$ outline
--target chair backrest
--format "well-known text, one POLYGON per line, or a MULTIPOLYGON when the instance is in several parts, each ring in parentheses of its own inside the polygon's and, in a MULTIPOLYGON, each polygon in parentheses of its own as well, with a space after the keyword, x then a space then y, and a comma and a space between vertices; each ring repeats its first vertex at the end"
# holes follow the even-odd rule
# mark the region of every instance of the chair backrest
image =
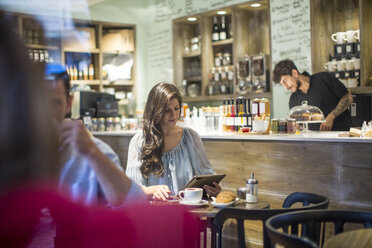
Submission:
POLYGON ((366 228, 372 228, 372 212, 345 211, 337 210, 308 210, 306 211, 302 211, 290 212, 271 217, 265 223, 266 230, 272 245, 279 244, 289 248, 294 247, 317 247, 320 245, 319 240, 325 241, 323 239, 319 239, 316 235, 317 229, 316 231, 317 226, 322 225, 324 231, 326 227, 326 223, 334 223, 334 235, 344 231, 344 223, 357 223, 362 224, 366 228), (301 228, 301 237, 299 231, 301 228), (281 232, 277 229, 283 230, 281 232))
POLYGON ((284 200, 282 209, 248 209, 236 207, 226 208, 220 210, 216 215, 214 219, 214 236, 213 240, 217 242, 217 247, 222 247, 222 228, 225 221, 230 218, 236 219, 237 223, 238 243, 240 248, 245 248, 245 237, 244 220, 261 220, 263 225, 263 242, 264 248, 270 248, 270 241, 266 233, 264 224, 267 219, 275 215, 288 212, 289 211, 297 211, 305 209, 328 209, 329 201, 327 197, 310 193, 296 192, 291 194, 284 200), (303 207, 297 208, 288 208, 298 202, 303 203, 303 207))

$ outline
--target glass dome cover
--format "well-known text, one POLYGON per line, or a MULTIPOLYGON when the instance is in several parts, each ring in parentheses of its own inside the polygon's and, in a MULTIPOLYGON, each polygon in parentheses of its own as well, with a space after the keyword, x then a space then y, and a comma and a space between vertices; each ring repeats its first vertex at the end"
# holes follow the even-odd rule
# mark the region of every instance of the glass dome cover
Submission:
POLYGON ((324 115, 322 111, 317 107, 316 106, 308 105, 308 101, 302 101, 302 105, 294 106, 296 107, 291 108, 289 113, 288 118, 292 118, 296 120, 296 121, 313 122, 323 122, 324 120, 324 115))

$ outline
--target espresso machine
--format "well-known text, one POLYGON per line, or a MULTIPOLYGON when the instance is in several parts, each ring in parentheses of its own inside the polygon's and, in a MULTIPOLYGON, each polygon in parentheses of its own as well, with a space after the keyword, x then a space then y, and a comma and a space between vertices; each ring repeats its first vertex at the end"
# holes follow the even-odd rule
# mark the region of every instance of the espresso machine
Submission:
POLYGON ((77 119, 83 116, 89 116, 93 118, 108 117, 118 117, 118 103, 115 99, 115 95, 110 94, 102 92, 90 91, 74 91, 73 94, 72 114, 71 117, 77 119))
POLYGON ((269 91, 269 68, 268 66, 270 61, 268 55, 266 55, 262 53, 259 54, 251 57, 252 75, 252 92, 257 93, 259 93, 269 91))

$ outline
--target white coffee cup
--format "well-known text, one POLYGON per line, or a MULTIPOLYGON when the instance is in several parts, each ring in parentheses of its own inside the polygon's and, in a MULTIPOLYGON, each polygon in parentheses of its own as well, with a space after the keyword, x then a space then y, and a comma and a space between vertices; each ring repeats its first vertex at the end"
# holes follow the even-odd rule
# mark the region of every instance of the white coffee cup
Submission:
POLYGON ((337 71, 344 71, 346 67, 346 60, 338 60, 336 65, 337 71))
POLYGON ((351 59, 352 63, 353 63, 354 67, 355 70, 359 70, 360 68, 360 59, 354 58, 356 59, 351 59))
POLYGON ((346 33, 342 36, 343 40, 349 43, 356 42, 359 38, 359 33, 358 35, 357 31, 353 30, 349 30, 343 33, 346 33))
POLYGON ((331 39, 338 44, 341 44, 345 43, 344 36, 345 36, 345 32, 337 32, 331 35, 331 39))
POLYGON ((357 78, 348 78, 348 88, 353 88, 358 86, 358 83, 357 78))
POLYGON ((348 79, 340 79, 340 81, 344 84, 347 89, 348 87, 348 79))
POLYGON ((182 200, 183 201, 191 203, 197 203, 201 202, 203 194, 203 189, 201 188, 187 188, 184 190, 179 191, 179 196, 182 200))
POLYGON ((345 66, 346 70, 348 70, 349 71, 354 69, 354 65, 353 60, 346 60, 346 65, 345 66))
POLYGON ((355 30, 355 37, 358 42, 360 39, 360 30, 358 29, 359 30, 355 30))
POLYGON ((326 63, 325 62, 324 67, 327 71, 332 72, 336 71, 337 63, 337 61, 330 61, 326 63))

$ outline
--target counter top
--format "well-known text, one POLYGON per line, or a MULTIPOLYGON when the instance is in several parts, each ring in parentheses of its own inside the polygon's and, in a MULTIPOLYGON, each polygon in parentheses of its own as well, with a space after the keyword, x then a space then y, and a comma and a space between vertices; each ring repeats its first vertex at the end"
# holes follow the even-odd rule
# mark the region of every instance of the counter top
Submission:
MULTIPOLYGON (((372 138, 346 137, 339 137, 339 134, 345 132, 338 132, 334 131, 326 132, 317 132, 313 131, 311 132, 296 134, 257 134, 249 133, 245 134, 221 133, 222 134, 214 133, 204 133, 200 134, 201 138, 207 140, 235 140, 268 141, 278 141, 297 142, 301 141, 326 142, 337 142, 360 143, 372 143, 372 138)), ((104 132, 93 132, 93 135, 98 136, 133 136, 137 131, 108 131, 104 132)))

